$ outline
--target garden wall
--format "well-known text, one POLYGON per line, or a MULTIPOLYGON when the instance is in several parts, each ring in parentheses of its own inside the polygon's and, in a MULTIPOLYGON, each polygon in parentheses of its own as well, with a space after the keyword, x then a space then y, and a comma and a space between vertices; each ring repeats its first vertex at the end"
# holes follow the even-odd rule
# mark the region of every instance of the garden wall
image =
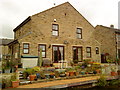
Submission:
POLYGON ((37 66, 38 60, 38 58, 21 58, 22 68, 31 68, 37 66))

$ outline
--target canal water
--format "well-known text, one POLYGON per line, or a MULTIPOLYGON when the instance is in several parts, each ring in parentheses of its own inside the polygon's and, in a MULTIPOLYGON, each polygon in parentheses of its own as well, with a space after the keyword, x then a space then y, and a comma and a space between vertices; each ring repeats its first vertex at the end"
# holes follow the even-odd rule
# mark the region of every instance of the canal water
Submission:
POLYGON ((93 88, 92 84, 86 84, 88 85, 78 86, 74 86, 65 88, 53 89, 51 90, 111 90, 109 89, 114 90, 120 90, 120 85, 116 85, 112 86, 101 87, 95 86, 93 88))

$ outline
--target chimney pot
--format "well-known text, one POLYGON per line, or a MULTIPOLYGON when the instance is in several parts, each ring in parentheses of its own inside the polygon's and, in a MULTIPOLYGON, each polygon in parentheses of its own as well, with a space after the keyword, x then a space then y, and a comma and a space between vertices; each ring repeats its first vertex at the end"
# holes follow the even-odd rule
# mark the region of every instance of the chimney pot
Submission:
POLYGON ((114 28, 114 25, 111 24, 110 27, 113 28, 114 28))

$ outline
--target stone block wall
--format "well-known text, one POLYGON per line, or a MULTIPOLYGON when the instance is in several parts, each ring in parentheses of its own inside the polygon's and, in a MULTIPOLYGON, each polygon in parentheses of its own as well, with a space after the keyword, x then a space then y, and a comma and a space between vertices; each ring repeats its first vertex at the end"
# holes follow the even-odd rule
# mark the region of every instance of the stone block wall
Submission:
POLYGON ((65 60, 70 61, 74 60, 73 59, 73 54, 72 47, 75 46, 82 46, 83 50, 83 59, 86 59, 86 47, 91 47, 92 51, 91 50, 92 58, 89 59, 100 62, 100 54, 96 54, 95 48, 98 47, 100 51, 100 45, 99 43, 95 41, 94 34, 95 29, 94 28, 77 10, 76 12, 76 9, 68 3, 65 3, 47 10, 37 14, 31 16, 31 20, 20 28, 15 32, 16 36, 16 39, 17 37, 20 44, 20 55, 27 55, 38 56, 38 44, 46 44, 46 50, 47 58, 50 58, 52 61, 52 45, 60 45, 64 46, 65 50, 65 60), (59 35, 58 37, 54 36, 52 36, 52 24, 58 24, 59 26, 59 35), (29 43, 30 45, 30 53, 28 54, 23 54, 23 43, 29 43), (78 28, 82 28, 82 39, 77 39, 76 34, 76 29, 78 28), (65 44, 64 41, 67 41, 68 43, 69 44, 65 44), (31 32, 30 34, 26 34, 29 32, 31 32), (24 32, 24 34, 22 33, 20 33, 19 32, 24 32), (53 20, 56 19, 56 21, 53 20))

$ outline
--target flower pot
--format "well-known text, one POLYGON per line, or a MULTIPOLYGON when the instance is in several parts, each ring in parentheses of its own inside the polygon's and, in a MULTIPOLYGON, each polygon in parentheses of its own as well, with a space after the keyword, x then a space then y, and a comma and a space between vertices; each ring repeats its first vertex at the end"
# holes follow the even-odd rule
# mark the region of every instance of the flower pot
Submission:
POLYGON ((116 72, 111 72, 111 76, 116 76, 116 72))
POLYGON ((117 71, 118 75, 120 75, 120 70, 117 71))
POLYGON ((69 72, 65 72, 66 76, 69 76, 69 72))
POLYGON ((93 71, 93 74, 97 74, 97 71, 93 71))
POLYGON ((55 75, 50 75, 50 78, 55 78, 55 75))
POLYGON ((40 73, 36 73, 36 77, 37 79, 40 78, 40 73))
POLYGON ((12 81, 12 87, 14 88, 19 86, 19 82, 21 81, 12 81))
POLYGON ((69 76, 74 76, 74 72, 69 72, 69 76))
POLYGON ((36 75, 29 75, 29 80, 32 81, 35 79, 36 75))
POLYGON ((82 73, 80 74, 85 75, 85 72, 83 71, 80 72, 82 73))
POLYGON ((98 69, 96 70, 97 74, 100 74, 100 70, 98 69))
POLYGON ((79 72, 74 72, 75 76, 78 76, 79 74, 79 72))
POLYGON ((85 72, 85 74, 88 74, 88 72, 85 72))

